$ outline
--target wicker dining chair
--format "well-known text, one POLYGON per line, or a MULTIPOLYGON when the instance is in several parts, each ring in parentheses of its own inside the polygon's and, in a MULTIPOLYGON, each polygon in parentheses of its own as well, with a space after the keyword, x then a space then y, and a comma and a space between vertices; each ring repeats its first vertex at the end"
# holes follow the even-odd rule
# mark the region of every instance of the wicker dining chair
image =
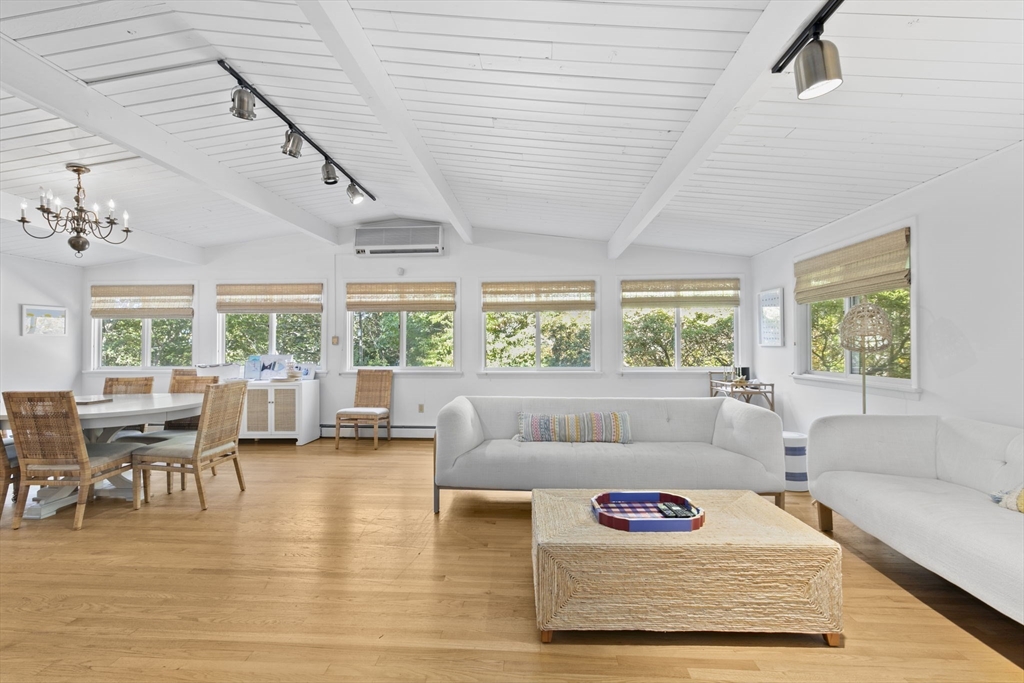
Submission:
POLYGON ((335 428, 335 450, 340 448, 340 431, 342 424, 349 424, 353 426, 355 440, 358 440, 360 423, 373 425, 374 450, 378 449, 378 430, 381 422, 386 422, 387 430, 387 440, 391 441, 391 424, 390 413, 393 370, 364 370, 360 369, 357 373, 354 407, 337 410, 335 428))
POLYGON ((198 373, 196 368, 175 368, 171 370, 171 380, 177 377, 196 377, 198 373))
POLYGON ((154 379, 153 375, 144 377, 106 377, 104 383, 103 394, 147 394, 152 393, 154 379))
POLYGON ((0 507, 2 507, 7 498, 8 492, 12 484, 14 488, 14 502, 16 502, 18 497, 18 491, 20 480, 20 468, 14 443, 13 437, 3 437, 4 457, 0 457, 0 478, 3 482, 2 489, 2 497, 0 497, 0 507))
POLYGON ((22 520, 30 486, 79 486, 77 505, 72 529, 78 530, 82 527, 86 505, 94 484, 130 469, 132 462, 132 451, 138 445, 129 443, 94 443, 86 444, 72 391, 50 392, 4 392, 3 397, 12 429, 21 473, 12 525, 12 529, 18 529, 22 520))
POLYGON ((214 467, 229 460, 233 462, 240 489, 245 490, 244 480, 238 459, 238 444, 244 401, 247 388, 247 382, 230 382, 223 384, 210 384, 206 388, 199 426, 194 440, 187 437, 176 437, 160 443, 136 448, 132 457, 134 509, 140 509, 140 485, 144 489, 146 502, 150 502, 150 473, 154 470, 194 475, 201 508, 207 510, 206 498, 201 476, 202 470, 214 467))

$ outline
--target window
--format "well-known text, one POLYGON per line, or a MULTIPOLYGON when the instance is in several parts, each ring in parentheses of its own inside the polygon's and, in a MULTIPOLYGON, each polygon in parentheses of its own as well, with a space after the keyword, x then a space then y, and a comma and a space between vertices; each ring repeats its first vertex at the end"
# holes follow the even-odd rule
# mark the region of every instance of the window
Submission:
POLYGON ((621 284, 623 365, 632 368, 713 368, 734 366, 736 313, 739 302, 739 279, 717 279, 681 280, 624 280, 621 284))
POLYGON ((864 354, 865 374, 907 380, 911 378, 910 228, 906 228, 796 263, 794 269, 797 280, 795 294, 797 303, 807 306, 807 353, 806 366, 811 373, 860 374, 860 356, 844 350, 840 343, 839 327, 846 313, 854 305, 863 302, 876 304, 885 311, 892 327, 892 344, 883 352, 864 354))
POLYGON ((866 302, 878 305, 885 311, 892 327, 892 342, 889 348, 877 353, 865 354, 865 375, 911 379, 911 361, 910 288, 900 288, 867 295, 809 303, 810 315, 810 370, 817 373, 860 374, 860 354, 844 351, 839 342, 839 325, 847 311, 856 304, 866 302))
POLYGON ((513 282, 485 282, 482 289, 485 330, 485 367, 499 369, 529 368, 534 369, 569 368, 588 369, 593 367, 592 319, 595 308, 596 281, 513 282))
POLYGON ((346 287, 346 304, 350 319, 350 367, 397 367, 450 369, 455 367, 455 336, 456 282, 430 282, 404 283, 349 283, 346 287))
POLYGON ((164 367, 187 366, 192 365, 193 335, 193 285, 96 285, 91 288, 91 314, 96 332, 95 367, 164 367))
POLYGON ((291 355, 296 362, 322 366, 323 330, 323 285, 319 283, 297 284, 250 284, 217 286, 217 311, 223 315, 223 355, 225 362, 243 364, 250 355, 275 354, 291 355))

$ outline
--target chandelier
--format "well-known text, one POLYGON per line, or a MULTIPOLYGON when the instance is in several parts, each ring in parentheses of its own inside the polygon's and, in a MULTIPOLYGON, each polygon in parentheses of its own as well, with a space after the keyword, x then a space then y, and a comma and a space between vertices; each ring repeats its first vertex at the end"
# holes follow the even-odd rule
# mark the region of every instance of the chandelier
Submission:
POLYGON ((87 209, 84 204, 86 194, 82 184, 82 175, 91 172, 89 168, 80 164, 68 163, 66 169, 76 174, 77 178, 74 208, 61 206, 61 200, 50 191, 44 192, 43 187, 39 187, 39 204, 37 208, 45 218, 52 233, 45 235, 36 235, 29 231, 27 226, 30 222, 25 215, 27 204, 23 202, 21 206, 21 223, 26 234, 37 239, 45 239, 60 233, 69 233, 68 245, 76 252, 75 256, 79 258, 90 245, 88 237, 100 239, 114 245, 124 243, 131 231, 128 227, 128 214, 126 210, 123 214, 122 236, 119 240, 111 239, 114 229, 120 223, 114 215, 114 200, 109 200, 107 217, 100 219, 100 206, 94 203, 91 210, 87 209))

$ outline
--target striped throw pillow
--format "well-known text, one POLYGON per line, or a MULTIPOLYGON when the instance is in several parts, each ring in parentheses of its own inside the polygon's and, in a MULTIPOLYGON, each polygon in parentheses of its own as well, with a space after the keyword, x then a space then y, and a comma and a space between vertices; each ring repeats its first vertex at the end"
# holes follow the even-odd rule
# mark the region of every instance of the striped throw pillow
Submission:
POLYGON ((624 412, 570 414, 566 415, 543 415, 520 412, 518 416, 519 433, 517 440, 528 442, 588 442, 631 443, 630 424, 628 413, 624 412))

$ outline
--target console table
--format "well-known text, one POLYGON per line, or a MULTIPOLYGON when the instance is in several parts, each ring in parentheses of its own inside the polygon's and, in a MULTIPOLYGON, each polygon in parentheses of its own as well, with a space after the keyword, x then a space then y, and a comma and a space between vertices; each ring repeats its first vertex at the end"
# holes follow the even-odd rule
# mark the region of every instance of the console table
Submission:
POLYGON ((763 396, 771 411, 775 411, 774 383, 762 383, 755 381, 751 381, 744 384, 738 384, 733 381, 710 379, 710 396, 723 395, 743 400, 749 404, 754 396, 763 396))
POLYGON ((251 380, 248 384, 245 406, 243 410, 243 422, 240 438, 270 438, 296 439, 298 445, 303 445, 320 438, 320 380, 275 381, 271 380, 251 380))

